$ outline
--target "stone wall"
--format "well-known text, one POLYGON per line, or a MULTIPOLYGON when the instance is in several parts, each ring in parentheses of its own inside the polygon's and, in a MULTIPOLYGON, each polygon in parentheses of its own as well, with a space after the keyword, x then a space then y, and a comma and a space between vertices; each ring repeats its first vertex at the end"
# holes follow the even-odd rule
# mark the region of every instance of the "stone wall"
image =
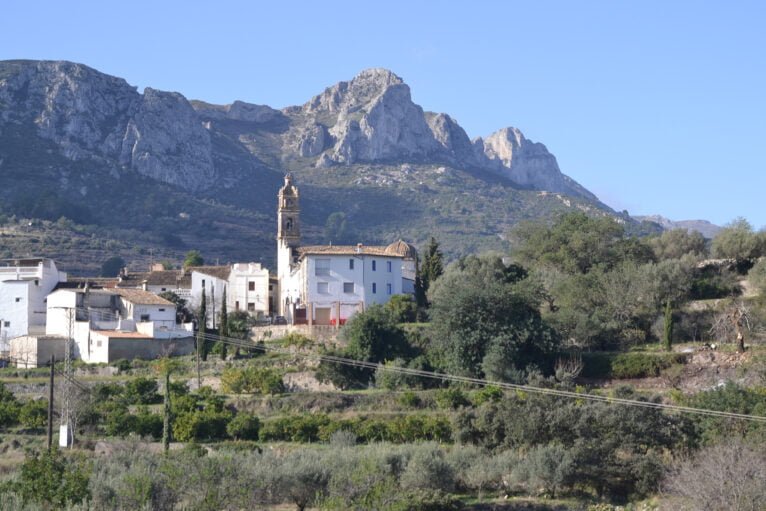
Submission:
POLYGON ((340 330, 334 326, 315 325, 311 326, 307 325, 268 325, 270 326, 253 327, 251 331, 251 337, 255 342, 273 340, 281 338, 291 333, 300 334, 322 344, 338 344, 337 337, 340 330))
POLYGON ((178 356, 192 354, 195 350, 195 341, 193 337, 184 337, 186 338, 164 339, 154 339, 150 340, 142 339, 110 339, 109 346, 108 362, 111 363, 120 359, 155 359, 167 355, 178 356))

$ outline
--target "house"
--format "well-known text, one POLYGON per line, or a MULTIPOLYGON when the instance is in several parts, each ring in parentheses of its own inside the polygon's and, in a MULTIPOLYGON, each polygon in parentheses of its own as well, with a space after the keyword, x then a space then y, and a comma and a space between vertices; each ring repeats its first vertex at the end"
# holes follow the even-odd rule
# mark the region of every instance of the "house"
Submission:
POLYGON ((360 243, 354 246, 300 246, 300 223, 299 192, 288 174, 278 196, 278 220, 277 239, 278 245, 279 313, 287 318, 288 322, 324 325, 341 325, 354 314, 374 304, 384 304, 393 296, 414 289, 414 277, 417 255, 415 248, 401 240, 386 246, 367 246, 360 243))
POLYGON ((154 270, 146 274, 140 283, 140 287, 145 290, 158 295, 166 292, 170 292, 187 301, 191 299, 192 291, 192 277, 190 272, 183 270, 154 270))
MULTIPOLYGON (((191 325, 176 325, 175 304, 147 291, 129 288, 91 289, 86 287, 77 289, 59 289, 49 295, 47 303, 47 321, 45 335, 63 339, 74 339, 72 357, 93 363, 103 362, 108 363, 121 358, 156 358, 163 355, 191 353, 195 347, 191 325)), ((16 350, 28 349, 33 343, 29 338, 16 341, 16 350)), ((40 338, 33 341, 40 344, 40 338)))
POLYGON ((45 327, 46 317, 46 296, 61 282, 67 282, 67 273, 58 270, 53 260, 45 258, 30 258, 26 259, 13 259, 0 261, 0 351, 7 351, 7 343, 9 339, 31 333, 42 333, 45 327))
POLYGON ((274 300, 270 297, 274 287, 270 282, 269 271, 259 263, 250 262, 223 266, 203 266, 190 268, 191 276, 191 304, 195 309, 200 306, 202 294, 204 290, 208 315, 208 326, 214 328, 218 325, 224 291, 226 290, 227 311, 243 310, 257 317, 261 317, 271 314, 272 309, 270 305, 274 300))

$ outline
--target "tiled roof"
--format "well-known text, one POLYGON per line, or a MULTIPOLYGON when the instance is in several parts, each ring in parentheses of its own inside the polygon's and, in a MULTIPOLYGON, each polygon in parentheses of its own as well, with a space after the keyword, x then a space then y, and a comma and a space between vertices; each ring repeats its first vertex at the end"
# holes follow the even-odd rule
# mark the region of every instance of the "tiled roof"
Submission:
POLYGON ((189 270, 191 272, 196 272, 201 273, 215 277, 221 280, 228 280, 231 270, 231 266, 198 266, 196 267, 190 267, 189 270))
POLYGON ((173 303, 158 296, 150 292, 141 289, 123 288, 118 288, 109 290, 112 293, 118 295, 134 304, 149 305, 166 305, 174 307, 173 303))
POLYGON ((298 247, 297 251, 301 256, 308 255, 370 255, 394 257, 404 257, 401 255, 387 251, 387 247, 381 246, 368 246, 362 245, 361 247, 353 245, 347 246, 337 245, 318 245, 316 246, 308 246, 298 247))
POLYGON ((165 270, 161 271, 153 271, 148 274, 146 281, 148 285, 157 286, 174 286, 178 288, 191 288, 191 274, 183 271, 184 270, 165 270))

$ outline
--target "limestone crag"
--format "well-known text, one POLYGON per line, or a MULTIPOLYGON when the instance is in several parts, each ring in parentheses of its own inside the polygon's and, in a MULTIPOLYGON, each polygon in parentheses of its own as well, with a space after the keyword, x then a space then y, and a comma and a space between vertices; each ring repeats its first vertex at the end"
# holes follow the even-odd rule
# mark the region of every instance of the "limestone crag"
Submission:
POLYGON ((166 92, 146 88, 136 111, 132 116, 126 128, 120 158, 120 163, 131 167, 145 176, 194 191, 210 185, 214 182, 216 175, 213 164, 210 135, 200 122, 194 110, 185 98, 178 93, 166 92))
POLYGON ((234 187, 266 163, 280 172, 297 159, 302 167, 312 165, 317 168, 373 163, 446 165, 474 172, 490 172, 504 176, 522 187, 544 190, 597 200, 590 192, 562 173, 555 158, 543 144, 528 141, 517 128, 507 128, 472 142, 457 122, 447 114, 426 112, 412 101, 409 86, 398 76, 386 69, 368 69, 352 79, 332 85, 303 105, 277 110, 267 106, 236 101, 228 105, 215 105, 199 101, 190 102, 180 94, 147 88, 142 95, 124 80, 103 74, 84 65, 67 62, 35 61, 0 61, 0 134, 7 129, 34 131, 38 137, 54 143, 61 155, 72 161, 91 160, 114 176, 129 170, 194 192, 214 186, 234 187))
POLYGON ((186 99, 179 94, 147 89, 142 96, 124 80, 103 74, 83 65, 66 62, 39 62, 14 61, 4 69, 4 78, 0 80, 0 104, 6 106, 0 112, 0 123, 33 124, 39 136, 57 143, 62 155, 71 160, 96 159, 111 167, 120 166, 132 169, 143 175, 190 190, 197 190, 211 184, 215 174, 212 162, 210 138, 186 99))

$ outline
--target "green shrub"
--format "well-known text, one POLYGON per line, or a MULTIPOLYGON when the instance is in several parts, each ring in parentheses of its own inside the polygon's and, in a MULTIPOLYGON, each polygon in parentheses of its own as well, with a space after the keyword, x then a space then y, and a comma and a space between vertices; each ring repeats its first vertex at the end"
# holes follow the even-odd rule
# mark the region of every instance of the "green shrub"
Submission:
POLYGON ((415 392, 411 391, 405 391, 399 396, 398 400, 399 404, 407 408, 417 408, 421 406, 422 402, 419 396, 415 392))
POLYGON ((238 413, 228 424, 226 428, 227 434, 236 440, 257 440, 259 435, 260 423, 259 419, 253 415, 245 413, 238 413))
POLYGON ((450 387, 445 389, 441 389, 436 392, 435 399, 436 402, 439 407, 445 409, 456 409, 461 407, 470 405, 470 403, 464 392, 458 388, 454 387, 450 387))
POLYGON ((0 486, 0 495, 9 492, 14 492, 22 496, 23 500, 29 502, 43 502, 61 510, 71 504, 76 504, 89 499, 90 493, 88 489, 89 475, 89 469, 83 462, 75 460, 67 460, 59 451, 55 451, 29 455, 22 465, 18 480, 0 486))
POLYGON ((156 380, 143 377, 139 377, 127 382, 125 386, 124 395, 127 403, 132 404, 155 404, 162 401, 162 397, 158 392, 158 385, 156 380))
POLYGON ((28 400, 20 407, 18 417, 19 421, 24 428, 35 429, 42 429, 46 427, 47 423, 47 415, 48 401, 43 399, 38 400, 28 400))
POLYGON ((584 365, 581 376, 591 378, 621 379, 654 377, 659 376, 661 372, 675 364, 686 364, 686 356, 682 354, 653 354, 636 352, 632 353, 597 353, 584 353, 582 357, 584 365))
POLYGON ((221 381, 224 392, 239 394, 245 393, 250 394, 275 394, 284 392, 284 385, 282 379, 282 372, 276 369, 268 368, 249 367, 247 368, 227 368, 223 371, 221 381))
POLYGON ((471 401, 476 407, 486 402, 495 402, 500 400, 503 396, 503 391, 499 387, 488 385, 472 393, 471 397, 471 401))
POLYGON ((6 427, 15 424, 19 419, 20 405, 14 394, 7 390, 4 383, 0 382, 0 427, 6 427))
POLYGON ((173 427, 173 431, 175 439, 182 442, 219 440, 227 437, 227 427, 232 418, 231 413, 226 411, 219 411, 207 409, 200 411, 188 412, 180 415, 174 420, 173 427))

